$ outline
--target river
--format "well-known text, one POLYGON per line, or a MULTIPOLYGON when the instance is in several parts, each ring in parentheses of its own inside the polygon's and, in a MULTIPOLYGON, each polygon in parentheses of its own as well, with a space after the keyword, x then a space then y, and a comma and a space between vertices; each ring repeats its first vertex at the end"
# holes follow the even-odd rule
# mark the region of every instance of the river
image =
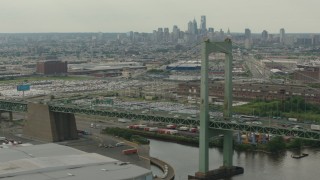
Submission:
MULTIPOLYGON (((320 180, 320 149, 303 149, 302 152, 310 155, 301 159, 295 159, 291 158, 291 154, 296 152, 288 151, 281 155, 271 155, 260 152, 240 152, 234 151, 233 161, 234 165, 244 167, 244 174, 235 176, 227 180, 320 180)), ((170 164, 175 170, 176 177, 175 180, 186 180, 188 175, 194 175, 198 168, 198 148, 173 143, 154 140, 150 140, 150 155, 160 159, 170 164)), ((209 151, 209 158, 210 170, 215 169, 222 165, 222 161, 223 159, 222 150, 217 148, 211 148, 209 151)))

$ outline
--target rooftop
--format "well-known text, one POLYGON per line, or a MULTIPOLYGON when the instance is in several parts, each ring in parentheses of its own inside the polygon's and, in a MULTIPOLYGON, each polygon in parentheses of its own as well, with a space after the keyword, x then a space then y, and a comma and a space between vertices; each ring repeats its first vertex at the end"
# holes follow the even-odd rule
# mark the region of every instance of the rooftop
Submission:
POLYGON ((0 178, 6 180, 22 179, 29 180, 27 179, 38 180, 59 179, 78 180, 84 180, 93 179, 98 180, 106 179, 132 179, 149 176, 152 179, 151 171, 128 163, 124 163, 117 160, 94 153, 88 153, 65 146, 51 143, 50 144, 46 144, 27 146, 13 146, 10 148, 4 148, 0 149, 0 178))

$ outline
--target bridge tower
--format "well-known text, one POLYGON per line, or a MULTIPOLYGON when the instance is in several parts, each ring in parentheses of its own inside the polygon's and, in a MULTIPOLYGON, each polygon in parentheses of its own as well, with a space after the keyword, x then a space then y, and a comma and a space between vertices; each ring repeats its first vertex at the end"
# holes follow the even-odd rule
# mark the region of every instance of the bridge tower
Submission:
POLYGON ((201 57, 202 55, 201 66, 201 75, 200 116, 200 123, 199 146, 199 171, 193 176, 189 176, 189 179, 211 179, 219 177, 225 177, 234 175, 236 170, 233 166, 232 158, 233 158, 233 135, 232 131, 228 131, 214 130, 211 132, 209 132, 209 123, 208 88, 208 57, 210 53, 216 52, 225 53, 225 89, 224 108, 223 115, 225 120, 229 120, 232 116, 232 59, 233 61, 232 52, 232 43, 230 39, 226 39, 225 41, 221 42, 210 42, 209 40, 205 40, 202 44, 201 57), (221 134, 224 133, 223 154, 223 166, 217 170, 209 171, 209 139, 210 135, 217 134, 221 134))

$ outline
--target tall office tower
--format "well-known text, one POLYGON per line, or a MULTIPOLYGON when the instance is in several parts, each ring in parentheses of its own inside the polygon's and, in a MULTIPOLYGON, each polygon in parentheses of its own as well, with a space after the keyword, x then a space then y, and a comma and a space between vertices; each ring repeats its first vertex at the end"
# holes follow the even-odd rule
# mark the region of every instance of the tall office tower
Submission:
POLYGON ((138 42, 142 39, 139 37, 141 37, 139 32, 134 32, 133 35, 133 40, 134 42, 138 42))
POLYGON ((198 34, 198 32, 197 23, 195 19, 194 18, 193 23, 192 34, 198 34))
POLYGON ((130 40, 131 42, 133 39, 133 31, 131 31, 127 33, 127 36, 130 40))
MULTIPOLYGON (((312 35, 311 37, 312 41, 312 45, 316 45, 320 44, 320 35, 312 35)), ((287 41, 288 41, 288 40, 287 39, 287 41)))
POLYGON ((247 39, 251 40, 251 30, 247 28, 245 30, 245 39, 247 39))
POLYGON ((283 44, 285 43, 285 30, 286 29, 282 28, 280 30, 280 43, 283 44))
POLYGON ((225 33, 224 32, 221 28, 219 34, 221 37, 224 37, 225 33))
POLYGON ((192 34, 193 25, 192 21, 189 21, 188 24, 188 33, 191 34, 192 34))
POLYGON ((157 37, 158 42, 162 42, 163 40, 163 28, 158 28, 157 37))
POLYGON ((268 37, 268 32, 265 30, 264 29, 261 35, 261 40, 263 41, 267 41, 268 37))
POLYGON ((244 40, 245 44, 245 48, 247 49, 251 49, 252 47, 252 43, 251 30, 247 28, 245 30, 245 42, 244 40))
POLYGON ((152 39, 155 43, 157 40, 157 31, 155 30, 153 30, 152 39))
POLYGON ((169 32, 169 28, 164 28, 164 41, 167 42, 171 39, 169 38, 170 36, 169 32))
POLYGON ((207 31, 206 26, 206 16, 201 16, 201 22, 200 27, 201 33, 202 35, 206 34, 207 31))
POLYGON ((175 25, 174 24, 173 29, 172 36, 173 42, 177 42, 177 41, 179 37, 180 32, 179 28, 175 25))

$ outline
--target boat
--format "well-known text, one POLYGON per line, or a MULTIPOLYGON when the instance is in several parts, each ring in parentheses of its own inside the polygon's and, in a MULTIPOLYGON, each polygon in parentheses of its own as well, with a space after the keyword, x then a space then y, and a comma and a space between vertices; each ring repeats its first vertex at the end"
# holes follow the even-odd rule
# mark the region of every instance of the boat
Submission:
POLYGON ((304 153, 300 154, 302 155, 291 155, 292 158, 299 159, 307 156, 310 154, 304 153))

